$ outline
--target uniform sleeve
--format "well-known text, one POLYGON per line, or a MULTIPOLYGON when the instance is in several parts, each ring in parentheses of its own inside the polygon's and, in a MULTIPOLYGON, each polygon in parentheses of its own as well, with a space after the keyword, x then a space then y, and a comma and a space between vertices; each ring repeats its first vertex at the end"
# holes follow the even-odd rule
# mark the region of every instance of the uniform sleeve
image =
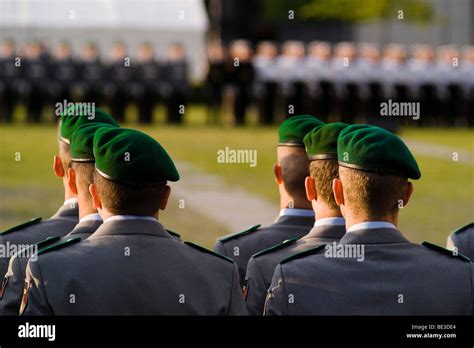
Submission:
POLYGON ((264 310, 264 315, 269 316, 288 315, 287 299, 282 270, 282 266, 278 265, 275 270, 271 284, 266 298, 264 310))
POLYGON ((232 283, 230 303, 229 308, 228 315, 247 315, 247 310, 243 298, 240 286, 239 275, 238 269, 236 264, 234 262, 233 266, 233 270, 232 283))
POLYGON ((257 261, 252 257, 249 262, 247 266, 246 281, 246 296, 245 300, 247 308, 249 315, 262 315, 266 296, 267 290, 261 270, 257 261))
POLYGON ((25 278, 21 266, 20 258, 16 257, 12 257, 10 260, 8 270, 5 276, 7 279, 2 299, 0 301, 0 315, 6 315, 17 316, 19 312, 20 305, 22 296, 23 288, 25 278))
POLYGON ((29 260, 26 270, 26 278, 23 292, 22 307, 26 301, 24 312, 19 315, 34 315, 39 316, 43 315, 50 316, 54 314, 48 302, 38 260, 36 261, 29 260), (28 285, 30 287, 25 290, 28 285))
POLYGON ((214 246, 214 252, 218 253, 219 254, 224 256, 228 256, 226 252, 226 250, 222 242, 218 240, 217 240, 214 246))

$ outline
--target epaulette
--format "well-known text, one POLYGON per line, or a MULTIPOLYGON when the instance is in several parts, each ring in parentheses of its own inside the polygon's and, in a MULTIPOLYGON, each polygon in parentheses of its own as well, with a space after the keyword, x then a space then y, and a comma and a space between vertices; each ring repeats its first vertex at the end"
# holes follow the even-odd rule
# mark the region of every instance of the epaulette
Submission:
POLYGON ((452 234, 459 234, 468 230, 471 228, 474 228, 474 222, 472 222, 468 224, 459 228, 452 232, 452 234))
POLYGON ((43 219, 41 217, 32 219, 31 220, 21 224, 17 225, 6 230, 2 232, 0 232, 1 235, 9 234, 9 233, 17 231, 22 229, 36 224, 40 222, 43 219))
POLYGON ((258 230, 261 226, 260 224, 256 225, 255 225, 243 231, 237 233, 222 237, 218 239, 219 241, 223 242, 237 238, 241 236, 249 234, 258 230))
POLYGON ((221 255, 203 247, 194 243, 186 241, 186 242, 183 243, 198 250, 202 252, 203 252, 216 256, 229 262, 234 263, 234 261, 230 258, 223 255, 221 255))
POLYGON ((38 249, 39 250, 40 250, 56 242, 62 238, 60 236, 56 236, 54 237, 47 237, 46 239, 35 244, 38 249))
POLYGON ((323 244, 315 247, 292 255, 284 259, 280 262, 280 264, 284 264, 290 261, 304 257, 316 253, 325 248, 325 246, 327 245, 323 244))
POLYGON ((50 251, 58 250, 67 246, 70 245, 74 244, 81 241, 83 239, 79 237, 77 237, 75 238, 69 239, 65 241, 55 244, 49 246, 40 250, 37 254, 38 255, 40 255, 46 253, 50 251))
POLYGON ((253 257, 254 258, 255 258, 273 251, 279 250, 284 248, 295 243, 298 239, 297 238, 293 238, 283 241, 282 243, 278 244, 266 249, 260 251, 251 256, 253 257))
POLYGON ((166 229, 167 232, 173 236, 179 238, 180 240, 181 236, 181 235, 175 232, 168 229, 166 229))
POLYGON ((431 249, 452 257, 458 258, 464 261, 470 262, 471 260, 466 256, 460 253, 452 251, 453 250, 446 249, 438 245, 425 241, 424 241, 420 244, 431 249))

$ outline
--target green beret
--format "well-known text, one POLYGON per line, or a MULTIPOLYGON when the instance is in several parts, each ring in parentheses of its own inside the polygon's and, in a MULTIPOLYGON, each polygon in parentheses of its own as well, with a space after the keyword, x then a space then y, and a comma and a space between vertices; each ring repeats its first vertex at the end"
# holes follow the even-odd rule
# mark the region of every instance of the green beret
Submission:
POLYGON ((119 127, 118 122, 110 115, 104 111, 98 108, 93 109, 92 115, 89 115, 84 108, 78 106, 74 106, 66 109, 61 116, 60 121, 60 139, 69 145, 70 141, 70 138, 73 132, 79 127, 86 124, 98 123, 104 123, 119 127))
POLYGON ((309 160, 326 159, 337 159, 337 142, 339 134, 342 130, 348 126, 348 124, 342 123, 328 123, 316 127, 305 136, 303 140, 309 160))
POLYGON ((93 141, 93 149, 95 160, 95 166, 98 173, 105 178, 118 183, 136 186, 152 186, 167 181, 179 181, 179 174, 172 160, 166 151, 156 140, 144 133, 133 129, 103 127, 96 131, 93 141))
POLYGON ((352 125, 343 129, 340 133, 338 140, 338 161, 340 166, 384 175, 396 175, 413 179, 419 179, 421 174, 416 161, 411 152, 401 139, 392 133, 379 127, 368 125, 352 125))
POLYGON ((311 115, 297 115, 289 118, 282 122, 279 128, 279 146, 295 146, 304 147, 303 139, 306 134, 315 127, 324 123, 315 117, 311 115))
POLYGON ((93 142, 94 136, 97 130, 104 127, 113 128, 117 128, 113 125, 104 123, 89 123, 82 126, 75 130, 70 139, 70 150, 71 160, 77 162, 94 162, 95 160, 93 150, 93 142))

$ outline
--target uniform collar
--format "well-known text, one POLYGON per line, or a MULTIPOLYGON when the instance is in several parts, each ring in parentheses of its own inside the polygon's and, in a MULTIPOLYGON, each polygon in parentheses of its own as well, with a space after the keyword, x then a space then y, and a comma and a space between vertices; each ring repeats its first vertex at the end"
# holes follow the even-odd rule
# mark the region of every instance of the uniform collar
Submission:
POLYGON ((314 224, 314 227, 316 227, 328 225, 338 226, 345 225, 345 219, 341 217, 331 217, 329 218, 325 218, 317 219, 314 224))
POLYGON ((58 210, 51 218, 54 219, 70 219, 72 218, 73 220, 77 219, 78 221, 78 205, 77 198, 73 198, 66 200, 64 203, 58 210))
POLYGON ((157 219, 150 216, 147 217, 143 216, 125 216, 125 218, 120 215, 116 215, 106 219, 104 222, 91 237, 114 235, 127 235, 132 234, 149 235, 173 239, 173 238, 165 229, 157 219))
POLYGON ((369 222, 364 222, 353 225, 348 229, 347 228, 347 232, 352 232, 358 230, 374 229, 379 228, 386 228, 397 229, 396 226, 391 223, 384 221, 371 221, 369 222))
POLYGON ((314 211, 309 209, 305 209, 287 208, 283 208, 285 209, 281 209, 279 216, 279 217, 286 216, 291 216, 310 217, 314 217, 314 211))
POLYGON ((128 220, 148 220, 156 222, 159 221, 154 217, 150 216, 146 216, 126 215, 114 215, 104 220, 104 223, 111 221, 128 220))
POLYGON ((77 197, 73 197, 73 198, 66 199, 63 204, 63 206, 70 205, 77 205, 78 201, 78 198, 77 197))
POLYGON ((316 225, 310 230, 308 234, 300 239, 308 239, 312 238, 323 239, 330 239, 339 240, 346 234, 345 227, 344 223, 340 224, 339 223, 335 224, 322 224, 316 225))
POLYGON ((97 213, 92 213, 94 214, 89 214, 85 216, 79 220, 79 223, 87 221, 100 221, 102 220, 99 214, 97 213))
POLYGON ((384 227, 380 228, 372 227, 374 228, 362 229, 357 229, 347 233, 340 239, 340 244, 387 244, 406 243, 410 243, 410 241, 404 237, 402 233, 398 229, 391 227, 384 227))

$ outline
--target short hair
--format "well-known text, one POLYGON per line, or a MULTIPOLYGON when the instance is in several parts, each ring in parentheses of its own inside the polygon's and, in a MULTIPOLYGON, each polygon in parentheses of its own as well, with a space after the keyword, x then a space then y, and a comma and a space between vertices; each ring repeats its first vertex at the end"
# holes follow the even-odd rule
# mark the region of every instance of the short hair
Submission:
POLYGON ((339 176, 339 166, 337 160, 323 159, 325 160, 315 160, 310 163, 309 169, 311 178, 313 178, 315 182, 315 185, 318 197, 317 199, 325 203, 332 209, 339 211, 339 207, 336 202, 333 194, 332 185, 333 179, 338 178, 339 176))
POLYGON ((74 170, 76 174, 76 185, 80 190, 88 192, 89 185, 93 183, 93 175, 95 168, 94 162, 76 162, 72 161, 71 166, 74 170))
POLYGON ((70 145, 60 140, 59 141, 59 154, 64 171, 67 172, 71 165, 70 146, 70 145))
POLYGON ((343 167, 339 167, 339 173, 344 189, 344 197, 348 205, 349 203, 356 214, 364 214, 368 217, 373 218, 381 217, 398 211, 400 202, 407 190, 408 182, 408 178, 395 175, 382 175, 343 167))
POLYGON ((295 154, 291 154, 282 158, 280 162, 280 166, 282 171, 282 178, 284 186, 286 190, 291 196, 296 197, 306 197, 305 186, 305 180, 309 173, 309 161, 305 155, 295 154))
POLYGON ((121 215, 134 215, 149 216, 154 215, 158 212, 164 192, 165 193, 166 181, 159 185, 147 187, 137 187, 123 184, 112 181, 103 177, 95 170, 93 176, 94 184, 95 184, 103 206, 109 211, 114 214, 121 215))

